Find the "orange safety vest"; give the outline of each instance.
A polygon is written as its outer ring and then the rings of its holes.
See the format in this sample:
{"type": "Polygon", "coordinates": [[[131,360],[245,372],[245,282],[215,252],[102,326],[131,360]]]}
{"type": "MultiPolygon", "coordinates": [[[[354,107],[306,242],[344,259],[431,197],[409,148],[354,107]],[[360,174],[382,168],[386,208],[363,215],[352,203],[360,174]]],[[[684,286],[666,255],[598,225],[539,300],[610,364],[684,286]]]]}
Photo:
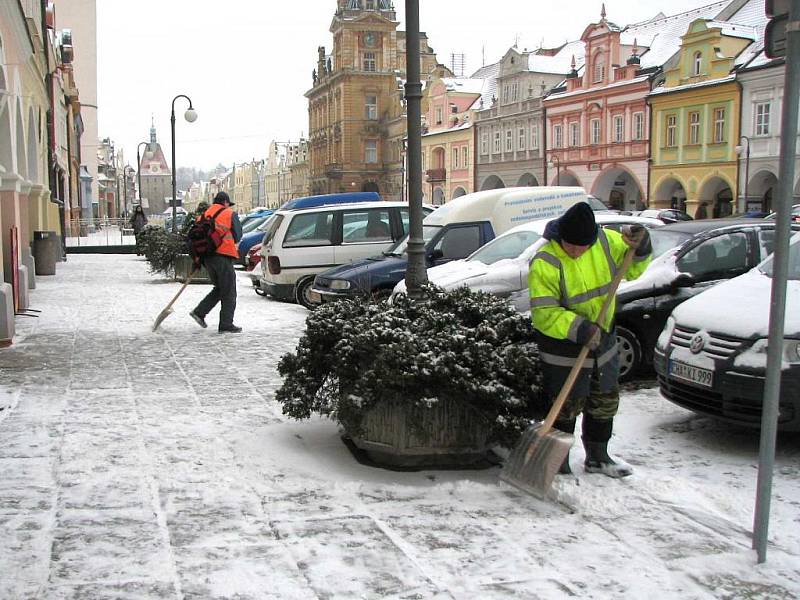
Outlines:
{"type": "Polygon", "coordinates": [[[205,218],[214,218],[216,231],[223,241],[217,248],[215,253],[228,256],[238,259],[238,252],[232,229],[232,223],[233,209],[226,207],[219,211],[220,204],[212,204],[204,213],[205,218]]]}

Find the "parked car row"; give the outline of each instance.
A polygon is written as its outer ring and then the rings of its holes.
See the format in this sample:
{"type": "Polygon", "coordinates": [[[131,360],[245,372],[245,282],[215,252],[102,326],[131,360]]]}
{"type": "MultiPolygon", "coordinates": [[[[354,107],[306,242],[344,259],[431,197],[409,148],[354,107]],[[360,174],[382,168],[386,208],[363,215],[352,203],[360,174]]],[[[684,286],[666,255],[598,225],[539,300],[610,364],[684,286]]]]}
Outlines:
{"type": "MultiPolygon", "coordinates": [[[[619,287],[616,322],[623,380],[654,363],[664,397],[693,410],[748,425],[760,421],[760,400],[763,389],[766,326],[750,313],[767,314],[768,296],[762,311],[746,292],[743,304],[718,291],[726,280],[748,279],[765,287],[775,235],[775,220],[738,218],[692,220],[676,211],[642,211],[637,215],[616,214],[597,201],[595,216],[601,227],[619,229],[627,223],[638,223],[650,229],[655,258],[642,277],[619,287]],[[730,321],[753,326],[754,330],[725,332],[730,321]],[[686,350],[706,357],[698,360],[686,356],[686,350]]],[[[247,266],[262,263],[251,275],[256,292],[314,307],[321,302],[356,296],[382,296],[404,292],[409,217],[407,204],[343,196],[332,201],[316,196],[282,208],[258,223],[263,238],[242,255],[247,266]]],[[[537,188],[494,189],[461,197],[436,210],[426,206],[423,233],[429,281],[449,290],[464,286],[505,297],[520,311],[529,311],[528,274],[530,262],[541,244],[546,223],[580,200],[591,200],[581,188],[537,188]]],[[[785,385],[797,399],[800,364],[800,324],[787,321],[785,385]]],[[[787,313],[798,314],[800,243],[796,235],[792,248],[794,283],[790,284],[792,297],[787,313]]],[[[800,400],[782,403],[781,427],[800,429],[800,400]]]]}

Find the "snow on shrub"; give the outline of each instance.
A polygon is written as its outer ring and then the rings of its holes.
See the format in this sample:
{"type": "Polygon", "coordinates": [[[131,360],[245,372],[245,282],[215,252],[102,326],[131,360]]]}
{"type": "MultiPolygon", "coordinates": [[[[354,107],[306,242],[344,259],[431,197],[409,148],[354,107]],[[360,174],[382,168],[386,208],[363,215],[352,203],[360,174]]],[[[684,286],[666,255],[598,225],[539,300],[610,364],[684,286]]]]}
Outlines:
{"type": "Polygon", "coordinates": [[[466,402],[487,419],[490,441],[511,444],[528,424],[532,416],[541,414],[544,405],[539,357],[529,320],[497,297],[463,288],[450,292],[426,285],[423,301],[415,301],[401,294],[392,304],[362,300],[344,300],[324,305],[311,313],[295,353],[288,353],[281,358],[277,368],[285,380],[276,395],[286,415],[296,419],[305,419],[316,413],[333,418],[352,434],[358,433],[362,415],[380,400],[395,400],[422,405],[448,399],[466,402]]]}

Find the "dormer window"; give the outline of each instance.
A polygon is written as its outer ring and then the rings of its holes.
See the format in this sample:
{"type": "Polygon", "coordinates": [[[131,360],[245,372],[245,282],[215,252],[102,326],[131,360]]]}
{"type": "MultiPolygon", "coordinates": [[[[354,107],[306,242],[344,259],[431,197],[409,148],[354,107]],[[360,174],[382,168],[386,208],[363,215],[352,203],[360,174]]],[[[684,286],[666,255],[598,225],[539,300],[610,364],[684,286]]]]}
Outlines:
{"type": "Polygon", "coordinates": [[[701,71],[702,63],[702,52],[695,52],[693,59],[693,75],[696,76],[700,75],[701,71]]]}
{"type": "Polygon", "coordinates": [[[600,83],[604,81],[605,77],[605,64],[604,57],[601,55],[596,58],[594,65],[593,72],[593,83],[600,83]]]}

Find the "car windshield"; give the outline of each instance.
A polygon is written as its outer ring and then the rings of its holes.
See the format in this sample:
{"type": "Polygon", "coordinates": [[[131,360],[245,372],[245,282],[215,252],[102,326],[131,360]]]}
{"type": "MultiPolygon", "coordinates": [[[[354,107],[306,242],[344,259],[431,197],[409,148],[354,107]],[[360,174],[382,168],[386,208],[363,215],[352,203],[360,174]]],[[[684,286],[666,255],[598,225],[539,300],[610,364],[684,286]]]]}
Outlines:
{"type": "Polygon", "coordinates": [[[504,259],[511,259],[519,257],[524,251],[541,238],[541,235],[533,231],[519,231],[499,237],[480,249],[473,253],[467,260],[480,262],[484,264],[489,265],[504,259]]]}
{"type": "Polygon", "coordinates": [[[270,217],[268,216],[259,216],[248,221],[243,225],[242,229],[243,233],[248,233],[253,231],[267,219],[270,217]]]}
{"type": "Polygon", "coordinates": [[[672,231],[665,231],[662,229],[651,229],[650,233],[653,249],[652,258],[660,256],[669,250],[680,245],[692,236],[687,233],[672,231]]]}
{"type": "MultiPolygon", "coordinates": [[[[408,234],[388,250],[383,253],[386,255],[395,256],[399,256],[405,253],[407,249],[408,239],[408,234]]],[[[440,226],[435,226],[423,225],[423,239],[426,244],[435,237],[438,232],[442,227],[440,226]]]]}
{"type": "MultiPolygon", "coordinates": [[[[800,235],[795,235],[790,246],[789,255],[789,260],[788,279],[793,280],[800,280],[800,235]]],[[[774,253],[758,266],[759,270],[767,276],[772,277],[774,268],[774,253]]]]}
{"type": "Polygon", "coordinates": [[[266,232],[270,227],[275,220],[276,215],[270,214],[256,229],[262,232],[266,232]]]}
{"type": "Polygon", "coordinates": [[[600,200],[594,196],[588,195],[586,200],[588,204],[589,204],[593,211],[607,211],[608,207],[600,200]]]}

